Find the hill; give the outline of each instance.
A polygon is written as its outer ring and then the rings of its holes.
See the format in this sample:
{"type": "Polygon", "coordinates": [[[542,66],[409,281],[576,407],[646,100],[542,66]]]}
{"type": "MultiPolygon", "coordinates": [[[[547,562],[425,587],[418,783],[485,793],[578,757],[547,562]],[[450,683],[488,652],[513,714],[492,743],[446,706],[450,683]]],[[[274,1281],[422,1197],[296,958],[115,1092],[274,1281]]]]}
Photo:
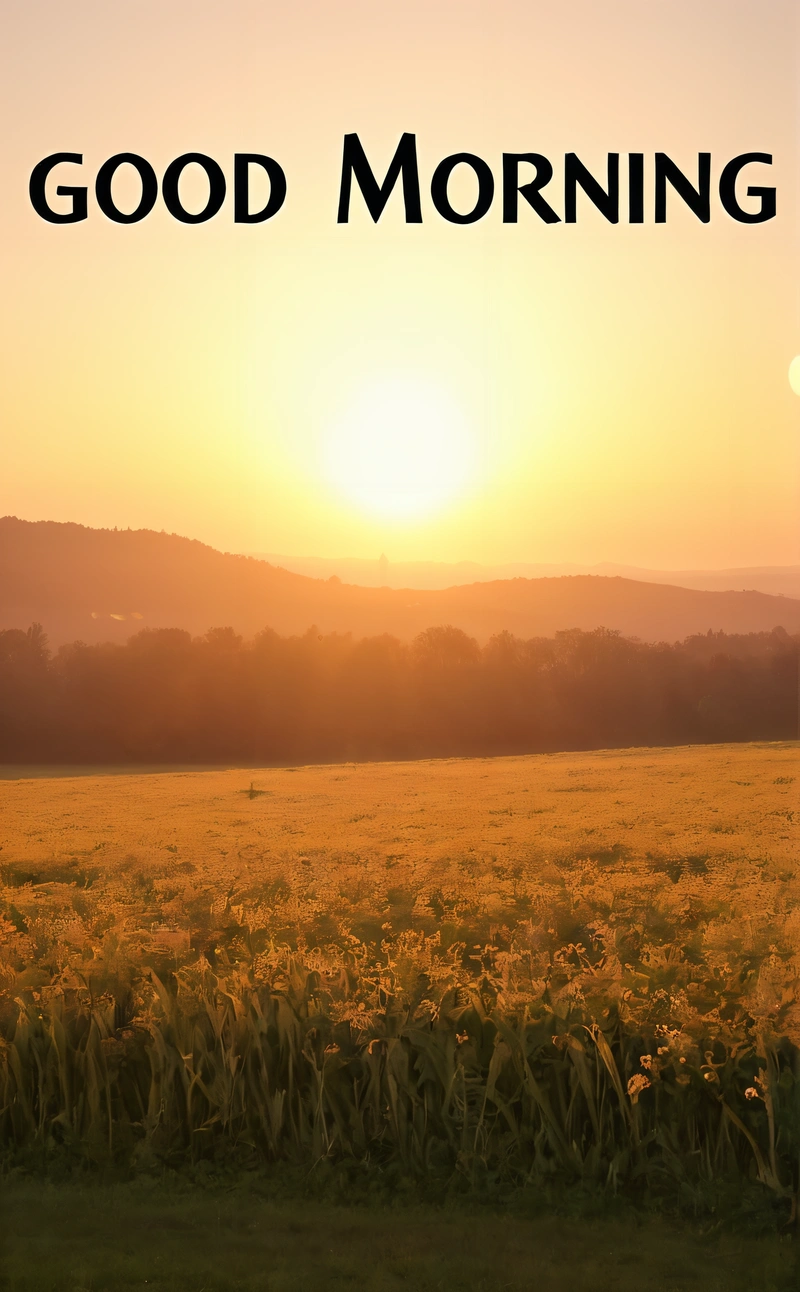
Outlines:
{"type": "Polygon", "coordinates": [[[383,555],[378,559],[319,557],[298,557],[269,553],[251,552],[247,554],[309,577],[326,578],[335,575],[345,582],[374,587],[380,586],[443,589],[451,586],[516,578],[529,579],[581,575],[618,576],[640,582],[658,583],[709,591],[752,590],[800,599],[800,565],[752,566],[718,569],[665,570],[623,565],[607,562],[591,564],[511,562],[493,565],[483,565],[477,562],[393,561],[383,555]]]}
{"type": "Polygon", "coordinates": [[[506,579],[438,589],[372,588],[307,577],[251,557],[222,553],[193,539],[146,530],[97,530],[71,523],[33,522],[7,517],[0,519],[0,628],[42,623],[53,642],[123,640],[142,627],[181,627],[198,634],[213,626],[231,626],[246,636],[268,626],[281,633],[303,633],[314,624],[323,632],[352,632],[356,637],[386,633],[408,640],[429,625],[451,623],[483,641],[504,628],[521,637],[548,636],[563,628],[609,628],[646,640],[675,640],[711,630],[732,633],[767,631],[779,626],[791,633],[800,632],[800,600],[752,591],[706,591],[599,575],[506,579]]]}

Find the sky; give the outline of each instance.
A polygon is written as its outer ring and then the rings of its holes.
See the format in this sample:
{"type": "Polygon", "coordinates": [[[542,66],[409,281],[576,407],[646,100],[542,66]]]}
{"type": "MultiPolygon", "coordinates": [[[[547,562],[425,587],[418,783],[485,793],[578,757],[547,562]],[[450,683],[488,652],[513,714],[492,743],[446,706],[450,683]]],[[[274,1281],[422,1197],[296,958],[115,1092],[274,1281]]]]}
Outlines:
{"type": "MultiPolygon", "coordinates": [[[[3,439],[0,514],[182,533],[226,550],[413,560],[620,562],[669,570],[800,562],[800,405],[786,374],[800,347],[798,196],[799,18],[793,0],[572,1],[568,6],[529,0],[301,0],[296,3],[164,0],[6,0],[0,20],[0,94],[6,136],[0,172],[0,412],[3,439]],[[173,220],[161,201],[140,224],[115,224],[98,209],[92,185],[101,163],[118,152],[136,152],[162,172],[180,154],[201,151],[219,162],[230,184],[234,152],[262,152],[280,161],[289,186],[282,211],[264,224],[236,225],[230,193],[215,219],[194,226],[173,220]],[[501,223],[502,152],[541,152],[554,163],[551,204],[563,215],[563,155],[573,151],[601,179],[611,151],[646,154],[645,224],[611,224],[582,197],[577,224],[544,225],[522,201],[517,225],[501,223]],[[336,222],[343,136],[356,131],[377,175],[383,176],[403,131],[417,134],[423,222],[406,226],[397,192],[375,225],[355,190],[349,224],[336,222]],[[486,217],[468,226],[446,222],[430,201],[430,176],[443,157],[475,153],[491,166],[498,192],[486,217]],[[754,168],[750,181],[777,186],[777,217],[760,225],[738,224],[723,211],[715,190],[723,164],[749,150],[773,154],[772,168],[754,168]],[[703,225],[670,193],[667,224],[653,224],[652,168],[655,151],[666,152],[691,177],[700,151],[712,152],[712,221],[703,225]],[[87,220],[62,226],[40,220],[27,197],[32,166],[56,150],[84,154],[56,178],[89,187],[87,220]]],[[[454,206],[469,209],[475,190],[462,166],[449,190],[454,206]]],[[[196,170],[180,190],[187,207],[205,200],[196,170]]],[[[135,205],[136,191],[121,173],[115,196],[135,205]]]]}

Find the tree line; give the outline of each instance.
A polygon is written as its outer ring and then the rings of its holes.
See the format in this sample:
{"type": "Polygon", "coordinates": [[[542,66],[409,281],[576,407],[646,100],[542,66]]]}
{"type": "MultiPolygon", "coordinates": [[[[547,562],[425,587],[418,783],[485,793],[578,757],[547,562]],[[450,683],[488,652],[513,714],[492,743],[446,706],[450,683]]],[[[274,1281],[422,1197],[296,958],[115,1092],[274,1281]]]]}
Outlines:
{"type": "Polygon", "coordinates": [[[41,625],[0,631],[0,762],[319,762],[328,760],[507,754],[593,748],[796,738],[798,731],[798,674],[800,639],[782,630],[736,636],[712,632],[677,643],[647,644],[606,629],[561,631],[551,638],[523,640],[503,631],[483,645],[451,625],[430,627],[409,644],[388,635],[362,639],[310,629],[302,636],[282,637],[268,628],[247,642],[230,628],[214,628],[200,638],[178,629],[145,629],[122,644],[70,643],[52,653],[41,625]]]}

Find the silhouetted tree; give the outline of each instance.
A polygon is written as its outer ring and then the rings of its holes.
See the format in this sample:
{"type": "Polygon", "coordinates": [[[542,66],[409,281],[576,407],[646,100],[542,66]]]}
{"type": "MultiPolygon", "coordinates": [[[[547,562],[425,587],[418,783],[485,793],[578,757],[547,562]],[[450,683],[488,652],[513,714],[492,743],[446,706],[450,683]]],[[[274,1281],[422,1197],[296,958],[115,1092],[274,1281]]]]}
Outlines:
{"type": "Polygon", "coordinates": [[[0,757],[4,762],[63,761],[105,762],[323,761],[328,759],[493,754],[632,745],[793,738],[796,733],[799,639],[782,631],[734,636],[714,632],[674,644],[645,644],[600,627],[591,633],[571,628],[548,638],[520,639],[505,631],[483,645],[453,625],[432,626],[407,645],[388,635],[356,640],[346,634],[321,634],[315,626],[301,636],[283,638],[267,628],[248,643],[228,627],[216,627],[197,639],[178,629],[142,630],[124,645],[72,643],[51,656],[42,626],[0,631],[0,757]]]}

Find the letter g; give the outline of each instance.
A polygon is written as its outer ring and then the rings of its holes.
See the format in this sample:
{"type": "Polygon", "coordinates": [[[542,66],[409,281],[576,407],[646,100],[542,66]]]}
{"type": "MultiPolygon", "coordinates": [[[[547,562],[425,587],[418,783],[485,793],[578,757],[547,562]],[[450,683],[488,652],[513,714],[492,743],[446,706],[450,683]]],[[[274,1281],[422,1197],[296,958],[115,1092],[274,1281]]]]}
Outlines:
{"type": "Polygon", "coordinates": [[[41,218],[53,224],[64,224],[78,222],[87,219],[87,187],[72,187],[60,185],[56,188],[57,196],[72,197],[72,209],[64,213],[55,211],[48,205],[45,192],[46,181],[52,169],[61,162],[83,163],[83,154],[61,152],[50,155],[37,164],[32,171],[29,184],[29,196],[34,209],[41,218]]]}

